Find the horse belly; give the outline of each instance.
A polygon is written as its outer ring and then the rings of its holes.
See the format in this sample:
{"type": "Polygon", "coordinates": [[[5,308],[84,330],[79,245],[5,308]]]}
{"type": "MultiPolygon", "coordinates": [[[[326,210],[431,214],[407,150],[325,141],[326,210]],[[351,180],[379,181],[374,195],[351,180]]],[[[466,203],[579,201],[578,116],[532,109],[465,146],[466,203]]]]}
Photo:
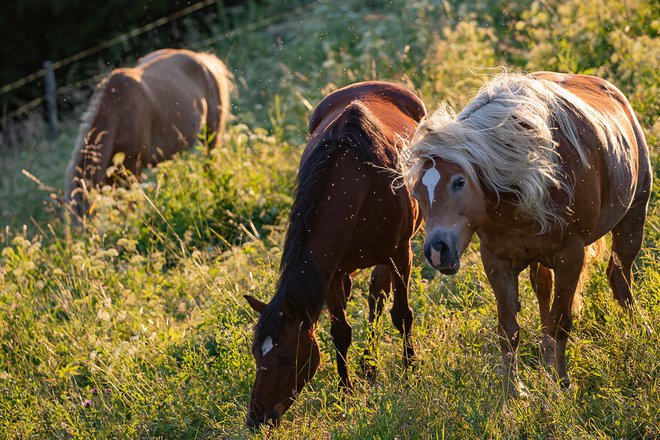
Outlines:
{"type": "MultiPolygon", "coordinates": [[[[589,243],[595,241],[612,230],[621,220],[627,213],[633,201],[637,187],[637,183],[636,178],[637,174],[630,162],[624,160],[614,163],[610,163],[601,180],[601,191],[600,210],[597,223],[589,239],[589,243]]],[[[613,161],[610,156],[609,161],[613,161]]]]}

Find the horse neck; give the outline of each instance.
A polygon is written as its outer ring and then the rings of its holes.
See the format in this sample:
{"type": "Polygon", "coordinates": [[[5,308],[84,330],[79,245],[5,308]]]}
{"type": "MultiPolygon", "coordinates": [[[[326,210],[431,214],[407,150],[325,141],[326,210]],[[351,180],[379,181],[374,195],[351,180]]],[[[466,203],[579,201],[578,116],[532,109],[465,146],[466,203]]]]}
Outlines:
{"type": "Polygon", "coordinates": [[[319,271],[313,262],[299,254],[291,257],[290,250],[285,246],[280,276],[278,281],[276,294],[261,315],[257,327],[257,332],[260,344],[268,336],[279,334],[284,321],[282,317],[285,313],[290,314],[288,318],[299,320],[302,330],[307,331],[313,327],[318,320],[324,303],[326,288],[319,271]]]}

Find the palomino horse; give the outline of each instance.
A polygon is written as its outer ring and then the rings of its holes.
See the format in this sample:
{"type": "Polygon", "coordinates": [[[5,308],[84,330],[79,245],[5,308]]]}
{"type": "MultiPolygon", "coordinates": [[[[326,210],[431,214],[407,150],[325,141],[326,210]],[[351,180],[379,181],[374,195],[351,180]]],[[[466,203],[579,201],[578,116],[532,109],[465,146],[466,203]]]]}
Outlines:
{"type": "Polygon", "coordinates": [[[345,310],[351,287],[350,274],[357,269],[378,265],[372,274],[369,302],[370,307],[369,320],[377,319],[387,292],[394,290],[391,318],[404,339],[404,361],[407,366],[414,354],[410,338],[413,315],[408,302],[408,289],[412,258],[410,239],[421,223],[416,204],[406,188],[392,189],[399,151],[410,138],[426,113],[424,105],[416,95],[398,85],[382,82],[365,82],[347,86],[325,97],[314,111],[309,124],[310,139],[303,153],[280,268],[281,272],[275,296],[268,305],[246,295],[249,304],[261,315],[256,327],[252,349],[256,362],[257,370],[246,422],[252,427],[268,422],[276,424],[305,384],[313,377],[319,364],[320,354],[315,335],[315,326],[324,304],[328,308],[341,388],[349,390],[351,386],[346,360],[351,340],[351,328],[346,319],[345,310]]]}
{"type": "Polygon", "coordinates": [[[72,158],[68,167],[65,184],[65,198],[75,201],[74,209],[81,215],[87,214],[83,200],[85,189],[103,185],[110,178],[108,170],[114,155],[118,153],[124,153],[124,166],[137,177],[144,166],[153,165],[169,158],[176,153],[195,144],[200,134],[209,134],[207,140],[211,148],[220,142],[229,109],[230,78],[225,66],[215,55],[184,50],[163,49],[149,54],[139,60],[136,67],[115,69],[98,86],[83,119],[72,158]]]}
{"type": "Polygon", "coordinates": [[[416,133],[404,163],[406,182],[419,203],[426,224],[425,257],[433,267],[445,274],[455,274],[459,268],[459,260],[475,232],[479,236],[482,262],[497,299],[500,340],[504,364],[509,373],[504,385],[514,397],[524,390],[518,378],[516,363],[520,329],[515,317],[519,310],[518,274],[529,265],[532,284],[538,298],[544,335],[541,347],[544,363],[553,365],[563,388],[570,385],[565,358],[566,344],[572,324],[571,305],[583,266],[585,247],[612,231],[612,251],[607,273],[615,297],[623,307],[631,307],[632,262],[640,249],[652,180],[648,149],[641,129],[631,107],[622,93],[607,81],[590,76],[540,72],[528,75],[506,74],[498,76],[482,88],[474,100],[455,116],[444,107],[423,122],[416,133]],[[554,272],[554,301],[550,307],[554,272]]]}

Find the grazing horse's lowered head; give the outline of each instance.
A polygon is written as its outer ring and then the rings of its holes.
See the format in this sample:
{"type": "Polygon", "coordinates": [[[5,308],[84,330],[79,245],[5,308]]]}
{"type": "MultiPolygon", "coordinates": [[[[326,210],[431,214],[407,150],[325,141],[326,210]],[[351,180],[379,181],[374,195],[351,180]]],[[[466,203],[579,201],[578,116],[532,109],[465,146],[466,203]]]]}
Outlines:
{"type": "MultiPolygon", "coordinates": [[[[276,293],[268,305],[246,295],[251,307],[261,315],[255,329],[252,347],[257,369],[246,420],[247,426],[256,427],[265,424],[277,424],[303,387],[315,374],[320,362],[320,352],[314,329],[325,304],[327,309],[335,351],[340,390],[349,391],[352,387],[346,358],[352,337],[345,311],[351,288],[351,274],[358,269],[374,266],[369,292],[369,324],[367,333],[372,336],[371,326],[381,313],[387,294],[393,290],[392,321],[403,337],[403,355],[405,366],[409,365],[414,355],[411,339],[412,313],[408,303],[408,288],[412,258],[410,239],[420,225],[417,206],[405,187],[394,188],[398,153],[408,142],[425,112],[424,104],[413,93],[398,85],[375,80],[348,86],[334,92],[321,101],[312,115],[309,124],[310,139],[302,155],[288,228],[284,244],[276,293]]],[[[371,359],[375,337],[369,337],[363,360],[371,359]]],[[[368,362],[362,362],[367,376],[375,374],[375,367],[367,369],[368,362]]]]}
{"type": "Polygon", "coordinates": [[[222,62],[212,54],[194,52],[186,50],[163,49],[149,54],[140,59],[135,67],[115,69],[100,82],[83,117],[73,154],[67,170],[65,184],[65,200],[71,203],[72,209],[80,218],[88,214],[87,193],[93,188],[114,182],[118,176],[113,171],[113,158],[123,156],[123,167],[138,178],[143,166],[154,165],[197,143],[199,135],[205,135],[209,149],[219,144],[229,112],[230,75],[222,62]]]}
{"type": "Polygon", "coordinates": [[[527,75],[501,74],[484,86],[473,100],[457,116],[444,106],[420,124],[402,163],[406,184],[418,201],[426,224],[425,257],[433,267],[446,274],[457,273],[460,259],[475,232],[479,237],[482,262],[497,299],[500,339],[504,365],[508,375],[505,385],[511,394],[518,395],[523,388],[517,377],[516,356],[519,339],[518,310],[518,274],[529,265],[531,282],[539,301],[544,338],[541,349],[544,363],[553,365],[563,387],[570,384],[565,358],[566,344],[572,324],[572,303],[585,260],[585,248],[612,231],[612,252],[607,273],[615,297],[623,307],[632,307],[632,264],[640,248],[652,180],[649,152],[640,126],[626,97],[607,81],[592,76],[540,72],[527,75]]]}
{"type": "Polygon", "coordinates": [[[297,258],[289,253],[295,248],[291,245],[285,247],[276,295],[268,305],[249,295],[244,296],[252,308],[260,315],[255,331],[252,348],[256,366],[256,376],[246,420],[249,427],[256,427],[264,423],[276,425],[285,411],[291,406],[301,389],[315,375],[320,359],[320,352],[314,330],[321,311],[323,298],[322,294],[327,288],[317,266],[308,258],[297,258]],[[296,291],[304,295],[295,295],[296,291]]]}
{"type": "Polygon", "coordinates": [[[291,405],[304,385],[312,379],[317,370],[320,360],[320,351],[314,333],[314,326],[310,319],[300,319],[293,304],[283,305],[281,309],[273,307],[267,311],[268,305],[250,296],[246,296],[250,306],[263,317],[256,330],[252,351],[256,365],[256,376],[246,421],[249,427],[254,428],[262,424],[277,425],[282,415],[291,405]]]}

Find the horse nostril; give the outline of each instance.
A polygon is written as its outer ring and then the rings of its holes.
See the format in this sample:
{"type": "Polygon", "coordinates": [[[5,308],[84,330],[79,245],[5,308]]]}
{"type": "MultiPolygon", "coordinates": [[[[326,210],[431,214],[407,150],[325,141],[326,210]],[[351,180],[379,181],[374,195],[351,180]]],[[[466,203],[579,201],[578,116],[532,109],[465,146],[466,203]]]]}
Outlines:
{"type": "Polygon", "coordinates": [[[424,247],[424,254],[427,261],[433,265],[434,264],[433,259],[434,254],[435,250],[433,245],[427,243],[424,247]]]}

